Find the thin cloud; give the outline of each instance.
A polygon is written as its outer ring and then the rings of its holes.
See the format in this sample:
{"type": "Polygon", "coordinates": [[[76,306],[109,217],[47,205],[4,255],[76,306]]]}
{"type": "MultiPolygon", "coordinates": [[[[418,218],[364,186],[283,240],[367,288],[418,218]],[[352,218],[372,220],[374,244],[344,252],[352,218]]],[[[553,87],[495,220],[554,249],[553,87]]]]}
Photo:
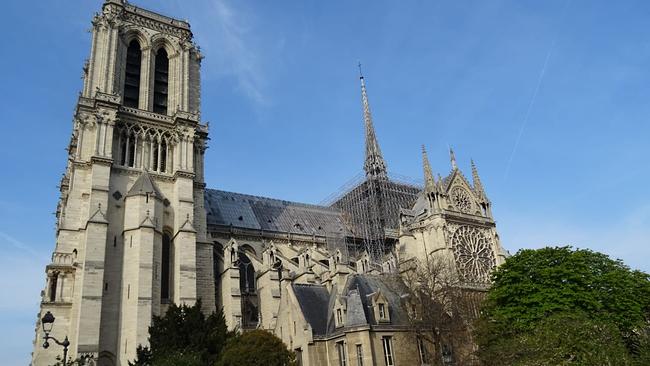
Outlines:
{"type": "Polygon", "coordinates": [[[261,33],[252,14],[242,11],[226,0],[210,0],[205,7],[189,7],[183,2],[177,1],[176,5],[189,15],[197,42],[206,55],[204,62],[207,66],[202,68],[203,75],[208,77],[213,76],[218,78],[229,77],[234,77],[241,92],[257,104],[268,105],[270,101],[265,89],[267,82],[263,68],[263,60],[258,50],[262,49],[255,37],[261,33]]]}
{"type": "Polygon", "coordinates": [[[551,57],[556,42],[554,39],[548,51],[543,65],[541,70],[532,96],[525,114],[525,116],[521,125],[511,153],[508,161],[506,167],[504,175],[504,180],[507,180],[512,162],[516,153],[519,144],[524,131],[528,123],[530,115],[536,100],[537,96],[545,75],[550,57],[551,57]]]}
{"type": "Polygon", "coordinates": [[[35,255],[40,255],[39,253],[23,242],[4,232],[0,230],[0,243],[8,244],[15,248],[27,253],[35,255]]]}
{"type": "MultiPolygon", "coordinates": [[[[548,50],[542,67],[539,74],[535,88],[528,105],[524,118],[522,122],[512,150],[505,168],[504,177],[504,181],[508,179],[510,169],[524,131],[528,124],[531,112],[535,104],[538,94],[546,73],[549,61],[555,48],[556,43],[560,33],[559,29],[548,50]]],[[[571,1],[567,0],[565,3],[559,18],[560,19],[559,23],[561,24],[571,1]]]]}

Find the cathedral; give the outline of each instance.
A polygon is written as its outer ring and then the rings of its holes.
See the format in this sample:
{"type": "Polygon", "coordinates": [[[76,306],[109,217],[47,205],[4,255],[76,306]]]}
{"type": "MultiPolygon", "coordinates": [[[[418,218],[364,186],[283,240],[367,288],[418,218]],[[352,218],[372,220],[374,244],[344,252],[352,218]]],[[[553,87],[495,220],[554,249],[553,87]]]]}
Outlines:
{"type": "Polygon", "coordinates": [[[135,358],[137,345],[146,345],[152,317],[163,315],[170,304],[193,304],[199,299],[206,313],[222,309],[229,328],[238,330],[267,329],[280,338],[295,354],[300,365],[427,365],[439,345],[424,342],[413,334],[399,287],[395,285],[406,262],[434,257],[449,259],[462,282],[474,288],[487,288],[490,270],[502,263],[508,253],[501,247],[488,198],[473,162],[470,182],[457,166],[454,154],[450,151],[451,168],[447,176],[434,175],[423,147],[422,152],[424,186],[397,180],[389,174],[374,129],[364,76],[360,77],[363,122],[366,131],[364,176],[320,206],[207,188],[204,178],[204,154],[208,146],[208,125],[201,120],[200,67],[203,56],[193,40],[189,23],[134,6],[124,0],[105,0],[99,13],[92,20],[92,43],[74,116],[66,169],[60,184],[60,200],[57,208],[56,239],[51,261],[46,267],[31,363],[36,366],[53,364],[61,347],[43,348],[42,316],[49,312],[57,319],[50,335],[70,341],[69,357],[87,359],[90,365],[123,366],[135,358]]]}

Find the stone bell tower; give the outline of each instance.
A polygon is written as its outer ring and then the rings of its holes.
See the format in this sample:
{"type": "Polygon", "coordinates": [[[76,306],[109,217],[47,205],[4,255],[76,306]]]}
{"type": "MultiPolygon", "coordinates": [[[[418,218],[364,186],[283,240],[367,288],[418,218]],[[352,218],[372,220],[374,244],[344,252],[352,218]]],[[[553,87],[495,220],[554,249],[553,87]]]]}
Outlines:
{"type": "MultiPolygon", "coordinates": [[[[66,169],[60,185],[61,197],[57,209],[56,243],[51,263],[46,266],[46,284],[42,297],[40,318],[48,310],[56,317],[51,335],[59,339],[69,336],[71,358],[86,357],[101,365],[124,365],[135,357],[136,346],[147,343],[148,329],[153,315],[162,315],[171,302],[192,304],[200,297],[207,311],[214,310],[214,288],[212,284],[212,247],[206,238],[203,164],[207,138],[207,126],[200,121],[200,65],[202,56],[193,41],[189,23],[136,7],[122,0],[107,0],[92,21],[92,44],[89,58],[84,68],[84,81],[74,116],[66,169]]],[[[51,365],[62,351],[56,345],[44,350],[40,319],[37,323],[32,364],[51,365]]]]}

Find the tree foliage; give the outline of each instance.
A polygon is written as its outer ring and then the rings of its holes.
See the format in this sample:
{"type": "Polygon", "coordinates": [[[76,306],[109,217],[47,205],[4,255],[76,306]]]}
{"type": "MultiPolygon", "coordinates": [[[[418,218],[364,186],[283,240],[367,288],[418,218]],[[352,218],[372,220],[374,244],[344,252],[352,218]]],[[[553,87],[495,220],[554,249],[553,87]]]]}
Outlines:
{"type": "Polygon", "coordinates": [[[149,347],[137,347],[137,357],[129,366],[195,366],[236,365],[293,366],[295,357],[293,353],[286,348],[282,341],[269,332],[258,330],[249,332],[239,335],[235,332],[229,332],[222,312],[212,314],[206,317],[201,310],[201,302],[193,306],[183,306],[171,305],[163,317],[154,317],[152,324],[149,328],[149,347]]]}
{"type": "Polygon", "coordinates": [[[200,365],[213,365],[219,357],[224,346],[231,333],[229,333],[222,313],[213,313],[206,317],[201,310],[201,304],[200,301],[193,306],[171,304],[165,315],[161,317],[154,317],[152,324],[149,328],[149,347],[137,347],[137,359],[129,364],[134,366],[157,365],[185,365],[189,366],[200,365]]]}
{"type": "Polygon", "coordinates": [[[574,250],[568,246],[535,250],[522,250],[508,260],[492,274],[494,283],[488,294],[478,326],[477,336],[481,357],[487,365],[623,365],[638,361],[648,353],[646,332],[650,319],[650,277],[643,272],[631,270],[620,261],[613,260],[603,254],[585,250],[574,250]]]}
{"type": "Polygon", "coordinates": [[[237,366],[241,365],[254,366],[292,366],[296,365],[295,354],[287,349],[283,342],[271,333],[263,330],[254,330],[234,337],[229,340],[217,365],[220,366],[237,366]]]}

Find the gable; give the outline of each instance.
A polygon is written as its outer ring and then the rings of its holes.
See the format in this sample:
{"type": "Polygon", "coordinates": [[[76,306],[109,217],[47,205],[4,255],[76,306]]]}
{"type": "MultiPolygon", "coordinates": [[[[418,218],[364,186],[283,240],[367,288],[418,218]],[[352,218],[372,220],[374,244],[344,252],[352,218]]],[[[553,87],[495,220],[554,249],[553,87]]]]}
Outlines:
{"type": "Polygon", "coordinates": [[[479,200],[473,188],[464,176],[459,170],[455,170],[445,179],[446,185],[445,192],[448,198],[448,209],[468,214],[478,215],[482,215],[479,200]]]}

